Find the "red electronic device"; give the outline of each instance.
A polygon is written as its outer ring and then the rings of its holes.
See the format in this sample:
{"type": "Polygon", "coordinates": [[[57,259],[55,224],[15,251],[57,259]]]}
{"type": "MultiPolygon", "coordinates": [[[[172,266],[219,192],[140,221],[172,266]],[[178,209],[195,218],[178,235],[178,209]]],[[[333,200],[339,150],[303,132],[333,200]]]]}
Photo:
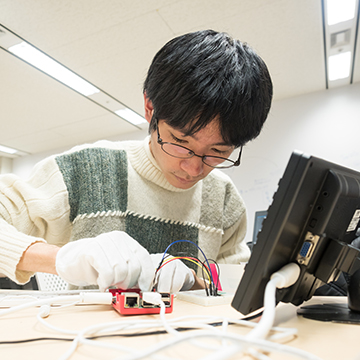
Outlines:
{"type": "MultiPolygon", "coordinates": [[[[143,300],[142,293],[141,289],[109,289],[113,296],[113,306],[116,311],[123,315],[129,315],[152,314],[160,314],[160,306],[149,303],[143,300]]],[[[169,293],[160,293],[162,300],[165,305],[165,313],[171,313],[173,309],[173,299],[174,295],[169,293]]]]}

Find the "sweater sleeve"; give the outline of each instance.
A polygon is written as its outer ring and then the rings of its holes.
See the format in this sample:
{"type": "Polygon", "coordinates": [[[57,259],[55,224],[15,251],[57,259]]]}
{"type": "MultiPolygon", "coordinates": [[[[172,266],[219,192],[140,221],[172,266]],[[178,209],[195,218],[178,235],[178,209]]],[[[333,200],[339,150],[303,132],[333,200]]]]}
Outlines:
{"type": "Polygon", "coordinates": [[[15,270],[25,250],[32,244],[36,242],[46,242],[57,245],[62,245],[70,239],[71,225],[69,218],[69,212],[68,193],[61,174],[59,170],[54,157],[50,157],[37,164],[28,180],[23,180],[12,174],[7,174],[0,176],[0,272],[16,282],[22,284],[26,283],[33,274],[29,272],[15,270]]]}
{"type": "Polygon", "coordinates": [[[229,228],[224,231],[223,239],[221,247],[218,255],[217,262],[220,263],[236,264],[249,261],[250,255],[250,250],[245,242],[245,238],[247,226],[247,220],[246,211],[244,211],[241,216],[235,224],[229,228]]]}
{"type": "Polygon", "coordinates": [[[224,205],[224,231],[217,259],[218,262],[223,263],[236,264],[249,261],[250,256],[250,250],[245,241],[245,237],[247,229],[247,216],[246,207],[243,200],[235,186],[230,179],[227,184],[227,188],[224,205]]]}

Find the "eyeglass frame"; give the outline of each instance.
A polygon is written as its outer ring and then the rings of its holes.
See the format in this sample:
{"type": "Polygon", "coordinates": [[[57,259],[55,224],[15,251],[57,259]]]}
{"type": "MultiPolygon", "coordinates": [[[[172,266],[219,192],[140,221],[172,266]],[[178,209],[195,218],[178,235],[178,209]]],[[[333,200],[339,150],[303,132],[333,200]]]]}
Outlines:
{"type": "Polygon", "coordinates": [[[203,163],[208,166],[212,168],[230,168],[235,166],[239,166],[241,162],[241,158],[243,147],[241,144],[240,149],[240,150],[238,158],[236,161],[230,160],[232,159],[217,156],[207,155],[199,155],[197,154],[192,150],[186,147],[170,142],[165,142],[161,139],[159,131],[158,123],[158,119],[159,118],[155,117],[154,118],[156,124],[157,136],[157,142],[161,147],[162,150],[168,155],[176,158],[183,159],[189,159],[195,156],[201,158],[203,163]],[[184,149],[188,151],[191,155],[192,156],[186,157],[180,157],[170,154],[163,149],[163,144],[168,144],[176,146],[184,149]],[[222,159],[226,161],[232,162],[232,164],[228,166],[213,166],[208,164],[203,160],[206,158],[210,158],[208,157],[213,158],[222,159]]]}

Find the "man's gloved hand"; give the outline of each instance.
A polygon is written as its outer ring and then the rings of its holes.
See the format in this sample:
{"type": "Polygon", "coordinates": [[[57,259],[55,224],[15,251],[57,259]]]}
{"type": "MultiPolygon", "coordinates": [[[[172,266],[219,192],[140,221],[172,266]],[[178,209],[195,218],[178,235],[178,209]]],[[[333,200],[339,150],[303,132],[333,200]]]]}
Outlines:
{"type": "MultiPolygon", "coordinates": [[[[157,285],[156,290],[159,292],[166,292],[175,293],[181,291],[185,291],[191,289],[195,282],[194,274],[191,269],[186,266],[181,260],[177,259],[171,261],[167,263],[157,272],[155,282],[157,285]]],[[[164,254],[150,254],[155,270],[157,269],[162,258],[164,254]]]]}
{"type": "Polygon", "coordinates": [[[60,277],[72,285],[83,286],[97,284],[102,291],[112,285],[126,289],[138,285],[141,290],[146,291],[150,290],[151,283],[154,276],[155,269],[151,258],[147,250],[125,232],[119,231],[112,231],[114,232],[105,233],[93,238],[86,238],[71,242],[63,246],[59,251],[56,258],[56,269],[60,277]]]}

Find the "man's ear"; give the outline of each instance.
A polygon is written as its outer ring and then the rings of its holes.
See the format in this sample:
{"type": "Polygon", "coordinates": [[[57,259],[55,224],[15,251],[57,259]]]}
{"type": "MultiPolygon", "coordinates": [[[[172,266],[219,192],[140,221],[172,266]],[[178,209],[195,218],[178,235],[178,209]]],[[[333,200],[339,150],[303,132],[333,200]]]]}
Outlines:
{"type": "Polygon", "coordinates": [[[149,99],[146,94],[146,92],[144,92],[144,104],[145,114],[145,118],[149,124],[152,118],[153,114],[154,111],[152,102],[149,99]]]}

